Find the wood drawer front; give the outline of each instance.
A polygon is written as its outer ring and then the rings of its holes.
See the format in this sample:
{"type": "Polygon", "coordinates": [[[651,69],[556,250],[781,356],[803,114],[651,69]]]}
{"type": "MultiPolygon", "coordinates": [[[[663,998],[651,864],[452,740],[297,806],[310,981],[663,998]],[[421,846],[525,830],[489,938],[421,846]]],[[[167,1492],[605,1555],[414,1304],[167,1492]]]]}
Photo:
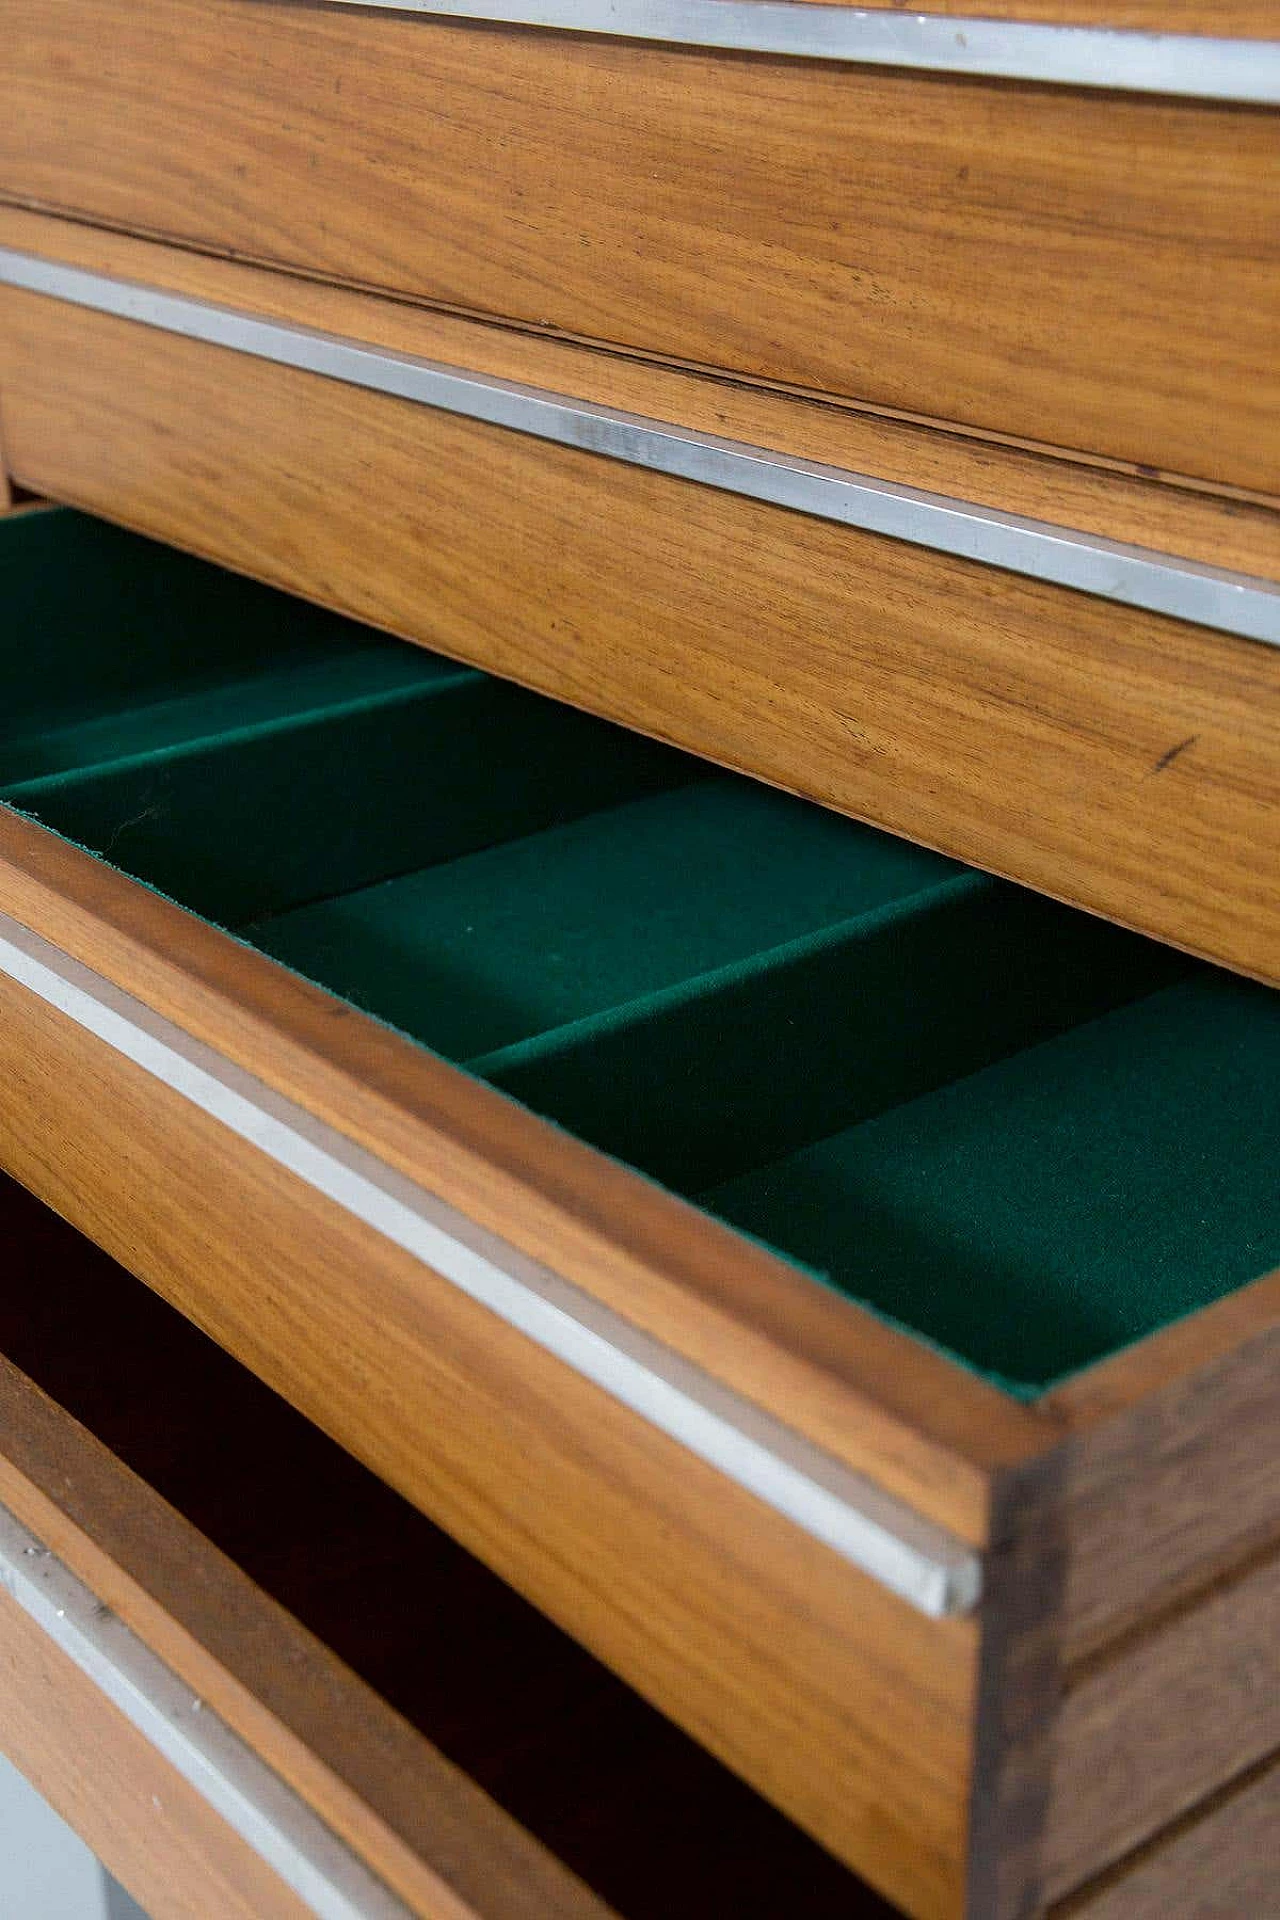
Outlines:
{"type": "Polygon", "coordinates": [[[1091,460],[993,440],[887,414],[642,358],[201,253],[82,222],[0,204],[0,247],[50,263],[273,319],[517,384],[737,442],[1034,521],[1265,579],[1280,575],[1280,515],[1274,509],[1210,489],[1184,487],[1091,460]]]}
{"type": "MultiPolygon", "coordinates": [[[[888,1906],[800,1835],[191,1326],[11,1182],[0,1179],[7,1282],[0,1323],[0,1745],[159,1920],[194,1914],[487,1917],[682,1919],[721,1903],[764,1920],[783,1903],[804,1920],[894,1920],[888,1906]],[[585,1880],[561,1869],[546,1847],[564,1854],[585,1880]]],[[[1276,1559],[1246,1570],[1079,1681],[1054,1736],[1060,1763],[1051,1849],[1093,1827],[1120,1858],[1049,1912],[1049,1920],[1177,1911],[1205,1920],[1269,1910],[1275,1801],[1276,1559]],[[1189,1810],[1152,1834],[1151,1812],[1172,1813],[1180,1793],[1189,1810]]]]}
{"type": "Polygon", "coordinates": [[[930,1621],[431,1273],[112,1050],[6,981],[0,984],[0,1161],[474,1551],[833,1848],[925,1917],[959,1912],[964,1872],[979,1633],[973,1619],[930,1621]]]}
{"type": "MultiPolygon", "coordinates": [[[[0,1222],[7,1252],[0,1337],[0,1745],[159,1920],[208,1914],[497,1920],[524,1915],[669,1920],[723,1904],[763,1920],[783,1903],[803,1920],[894,1920],[889,1908],[214,1345],[11,1181],[0,1179],[0,1222]]],[[[1269,1909],[1275,1792],[1277,1568],[1274,1556],[1244,1570],[1078,1676],[1053,1732],[1056,1772],[1043,1889],[1086,1883],[1049,1909],[1050,1920],[1172,1910],[1206,1920],[1269,1909]]]]}
{"type": "MultiPolygon", "coordinates": [[[[213,1911],[242,1920],[301,1920],[308,1911],[286,1884],[211,1811],[207,1802],[42,1628],[16,1597],[0,1595],[0,1642],[5,1754],[96,1854],[146,1900],[154,1913],[185,1916],[213,1911]],[[144,1823],[149,1828],[144,1846],[136,1835],[144,1823]]],[[[6,1543],[21,1555],[44,1555],[35,1537],[5,1526],[6,1543]]],[[[81,1591],[58,1579],[54,1591],[63,1604],[63,1619],[76,1619],[81,1591]]],[[[91,1619],[92,1601],[82,1608],[91,1619]]]]}
{"type": "Polygon", "coordinates": [[[783,1900],[806,1919],[891,1920],[885,1905],[462,1551],[123,1271],[8,1180],[0,1180],[7,1288],[0,1315],[7,1358],[0,1358],[0,1742],[154,1915],[334,1916],[338,1920],[394,1920],[411,1913],[449,1920],[695,1916],[721,1895],[739,1913],[767,1915],[783,1900]]]}
{"type": "Polygon", "coordinates": [[[1002,434],[1274,494],[1280,491],[1274,381],[1280,289],[1272,205],[1280,147],[1280,118],[1253,107],[658,46],[353,8],[260,4],[260,0],[5,1],[10,107],[0,132],[0,190],[7,198],[299,271],[1002,434]]]}
{"type": "MultiPolygon", "coordinates": [[[[1276,752],[1280,648],[565,446],[8,287],[0,289],[0,383],[4,386],[5,456],[14,478],[449,653],[1259,977],[1280,980],[1280,753],[1276,752]]],[[[1253,582],[1273,609],[1273,587],[1253,582]]]]}

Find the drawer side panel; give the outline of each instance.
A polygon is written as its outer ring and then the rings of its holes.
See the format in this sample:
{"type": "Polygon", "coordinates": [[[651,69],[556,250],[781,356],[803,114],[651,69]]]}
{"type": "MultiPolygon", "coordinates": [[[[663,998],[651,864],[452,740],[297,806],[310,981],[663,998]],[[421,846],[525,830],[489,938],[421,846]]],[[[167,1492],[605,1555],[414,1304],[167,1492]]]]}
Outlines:
{"type": "Polygon", "coordinates": [[[1275,1444],[1275,1412],[1280,1384],[1280,1273],[1257,1281],[1107,1362],[1082,1372],[1043,1404],[1072,1434],[1064,1490],[1064,1522],[1070,1542],[1064,1599],[1064,1658],[1071,1665],[1104,1653],[1110,1643],[1167,1613],[1262,1552],[1280,1529],[1280,1463],[1275,1444]]]}
{"type": "Polygon", "coordinates": [[[1136,1632],[1070,1679],[1068,1694],[1054,1725],[1053,1781],[1046,1837],[1046,1886],[1051,1897],[1063,1895],[1124,1856],[1280,1747],[1280,1557],[1273,1555],[1146,1632],[1136,1632]]]}
{"type": "Polygon", "coordinates": [[[1236,1920],[1246,1915],[1268,1920],[1276,1910],[1276,1835],[1280,1828],[1280,1760],[1274,1757],[1143,1850],[1097,1884],[1052,1908],[1047,1920],[1164,1920],[1176,1913],[1180,1920],[1236,1920]]]}

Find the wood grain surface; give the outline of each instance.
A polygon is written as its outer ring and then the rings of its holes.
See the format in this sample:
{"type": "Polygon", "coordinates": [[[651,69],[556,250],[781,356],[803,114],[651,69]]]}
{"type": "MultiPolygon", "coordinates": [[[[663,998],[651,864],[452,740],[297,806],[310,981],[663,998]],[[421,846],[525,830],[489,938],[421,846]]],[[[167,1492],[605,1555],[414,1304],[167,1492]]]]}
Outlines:
{"type": "MultiPolygon", "coordinates": [[[[520,1859],[472,1852],[478,1829],[464,1795],[436,1792],[411,1755],[426,1740],[629,1920],[696,1920],[721,1909],[741,1920],[773,1920],[782,1907],[797,1920],[893,1920],[881,1900],[491,1572],[151,1291],[10,1179],[0,1179],[0,1210],[10,1254],[0,1306],[0,1347],[43,1391],[47,1420],[31,1418],[29,1396],[0,1435],[61,1515],[142,1587],[175,1631],[184,1629],[386,1818],[420,1855],[458,1877],[471,1864],[490,1898],[520,1859]],[[181,1528],[142,1523],[167,1501],[183,1516],[181,1528]],[[317,1666],[305,1657],[311,1635],[334,1655],[317,1666]],[[386,1704],[374,1715],[358,1710],[365,1689],[386,1704]],[[192,1528],[202,1536],[189,1560],[180,1551],[192,1528]],[[135,1498],[110,1498],[120,1472],[135,1498]],[[271,1619],[283,1607],[292,1618],[275,1634],[271,1619]]],[[[525,1916],[558,1910],[553,1889],[525,1875],[525,1916]]]]}
{"type": "MultiPolygon", "coordinates": [[[[602,1920],[608,1910],[437,1751],[177,1513],[7,1361],[0,1357],[0,1501],[296,1792],[410,1908],[431,1920],[527,1920],[532,1914],[602,1920]]],[[[145,1852],[153,1823],[144,1819],[131,1844],[145,1852]]],[[[185,1897],[199,1906],[199,1883],[185,1897]]]]}
{"type": "Polygon", "coordinates": [[[311,1911],[206,1803],[172,1766],[0,1587],[0,1748],[155,1920],[306,1920],[311,1911]]]}
{"type": "Polygon", "coordinates": [[[1063,1652],[1069,1664],[1090,1656],[1143,1620],[1201,1589],[1275,1537],[1280,1527],[1280,1462],[1275,1443],[1275,1412],[1280,1385],[1280,1274],[1272,1274],[1077,1376],[1043,1403],[1045,1414],[1064,1423],[1074,1437],[1067,1451],[1063,1497],[1069,1551],[1064,1599],[1063,1652]]]}
{"type": "Polygon", "coordinates": [[[1271,493],[1280,492],[1275,370],[1280,341],[1280,239],[1271,212],[1280,171],[1280,116],[1258,109],[707,52],[324,6],[211,0],[4,0],[8,108],[0,124],[0,196],[219,251],[559,332],[1271,493]]]}
{"type": "Polygon", "coordinates": [[[928,1621],[596,1389],[28,993],[0,983],[0,1164],[158,1291],[879,1888],[924,1920],[947,1920],[961,1911],[978,1632],[974,1620],[928,1621]]]}
{"type": "Polygon", "coordinates": [[[1058,457],[972,433],[944,429],[862,407],[671,368],[645,358],[578,344],[226,260],[0,204],[0,244],[105,274],[531,385],[1008,512],[1269,578],[1280,578],[1280,511],[1254,501],[1142,476],[1107,463],[1058,457]]]}
{"type": "Polygon", "coordinates": [[[1274,1553],[1243,1574],[1216,1587],[1149,1630],[1140,1630],[1074,1676],[1053,1730],[1054,1765],[1045,1848],[1044,1880],[1050,1898],[1063,1895],[1124,1856],[1280,1747],[1280,1558],[1274,1553]]]}
{"type": "Polygon", "coordinates": [[[7,289],[0,300],[0,361],[9,459],[16,479],[422,642],[1259,977],[1280,980],[1280,650],[1218,634],[328,381],[7,289]]]}
{"type": "Polygon", "coordinates": [[[984,1572],[983,1621],[972,1786],[970,1841],[965,1909],[967,1920],[1021,1920],[1042,1910],[1044,1889],[1045,1831],[1051,1801],[1054,1722],[1061,1700],[1060,1624],[1064,1550],[1055,1480],[1062,1459],[1058,1455],[1048,1460],[1048,1487],[1042,1482],[1008,1542],[987,1556],[984,1572]]]}
{"type": "Polygon", "coordinates": [[[1276,1835],[1280,1828],[1280,1759],[1247,1775],[1235,1789],[1222,1794],[1092,1889],[1053,1908],[1050,1920],[1172,1920],[1273,1920],[1277,1912],[1276,1835]]]}

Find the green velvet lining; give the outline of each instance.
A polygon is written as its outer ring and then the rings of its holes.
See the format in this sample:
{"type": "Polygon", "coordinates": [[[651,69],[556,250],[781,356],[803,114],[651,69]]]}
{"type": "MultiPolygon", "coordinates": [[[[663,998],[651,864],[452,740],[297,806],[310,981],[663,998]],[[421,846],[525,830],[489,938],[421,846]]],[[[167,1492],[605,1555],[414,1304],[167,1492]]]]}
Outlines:
{"type": "Polygon", "coordinates": [[[460,669],[412,649],[396,648],[354,623],[81,515],[60,511],[28,513],[6,523],[0,551],[5,646],[3,700],[0,704],[0,781],[14,781],[73,765],[80,729],[92,759],[110,758],[116,727],[123,752],[190,736],[197,727],[217,732],[295,707],[290,682],[301,676],[300,699],[323,700],[326,675],[347,694],[456,676],[460,669]]]}
{"type": "Polygon", "coordinates": [[[707,1207],[830,1274],[831,1279],[983,1367],[1025,1383],[1042,1383],[1127,1343],[1280,1263],[1280,994],[1207,971],[703,1194],[707,1207]]]}
{"type": "Polygon", "coordinates": [[[311,715],[319,719],[369,703],[388,704],[397,696],[419,691],[432,680],[445,687],[464,680],[461,671],[443,672],[444,663],[429,661],[438,670],[430,676],[404,670],[415,661],[363,653],[280,664],[230,683],[183,691],[119,709],[45,720],[34,733],[23,733],[11,718],[0,741],[0,782],[13,787],[73,774],[78,777],[90,766],[136,764],[204,743],[223,751],[233,739],[251,738],[284,722],[311,715]]]}
{"type": "Polygon", "coordinates": [[[70,512],[0,520],[0,586],[8,611],[0,719],[0,792],[11,803],[723,1217],[978,1370],[1026,1395],[1280,1264],[1280,997],[922,851],[70,512]]]}
{"type": "Polygon", "coordinates": [[[108,851],[115,862],[219,924],[236,926],[414,871],[693,776],[680,756],[480,675],[451,673],[418,689],[371,696],[190,742],[156,743],[149,753],[10,787],[7,798],[55,828],[108,851]]]}
{"type": "Polygon", "coordinates": [[[384,1015],[451,1059],[467,1060],[670,987],[925,887],[950,870],[947,862],[900,842],[857,832],[782,795],[722,775],[622,805],[246,929],[246,936],[302,973],[330,979],[342,994],[384,1015]]]}
{"type": "Polygon", "coordinates": [[[1183,964],[1158,947],[967,870],[776,947],[469,1062],[471,1070],[595,1144],[690,1197],[745,1168],[758,1166],[1170,979],[1183,964]]]}

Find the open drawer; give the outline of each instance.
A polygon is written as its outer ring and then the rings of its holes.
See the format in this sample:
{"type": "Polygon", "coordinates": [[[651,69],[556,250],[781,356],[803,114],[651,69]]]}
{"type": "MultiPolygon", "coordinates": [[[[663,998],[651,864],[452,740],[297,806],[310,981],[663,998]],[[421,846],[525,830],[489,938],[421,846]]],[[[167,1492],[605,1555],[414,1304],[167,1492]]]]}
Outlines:
{"type": "Polygon", "coordinates": [[[1280,1747],[1280,1691],[1256,1676],[1275,1657],[1280,1470],[1274,1439],[1280,1256],[1280,997],[1108,926],[77,515],[50,510],[3,524],[5,628],[0,830],[0,1161],[878,1888],[920,1918],[1038,1912],[1112,1872],[1280,1747]]]}
{"type": "Polygon", "coordinates": [[[158,1920],[179,1916],[441,1916],[490,1920],[674,1920],[715,1911],[821,1920],[893,1920],[888,1906],[447,1537],[165,1304],[11,1181],[0,1180],[5,1285],[0,1308],[0,1741],[158,1920]]]}

